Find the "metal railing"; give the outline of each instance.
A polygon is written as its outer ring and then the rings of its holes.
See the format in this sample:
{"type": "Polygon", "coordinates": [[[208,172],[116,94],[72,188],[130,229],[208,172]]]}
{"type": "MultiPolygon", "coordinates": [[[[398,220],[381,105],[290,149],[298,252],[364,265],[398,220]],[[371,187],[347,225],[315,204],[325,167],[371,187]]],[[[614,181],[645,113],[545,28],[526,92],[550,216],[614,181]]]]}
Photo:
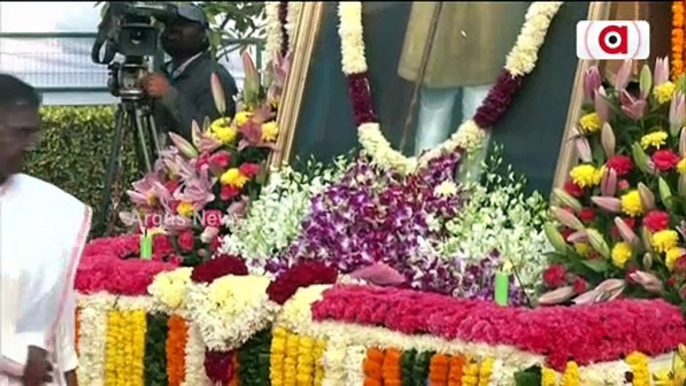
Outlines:
{"type": "MultiPolygon", "coordinates": [[[[42,92],[80,93],[107,92],[107,66],[93,63],[90,55],[96,34],[88,32],[30,33],[14,33],[0,32],[0,72],[12,74],[33,85],[42,92]]],[[[223,46],[229,49],[247,44],[255,59],[257,69],[261,68],[264,41],[257,39],[247,40],[225,40],[223,46]]],[[[239,54],[222,55],[219,60],[236,79],[237,83],[242,83],[242,65],[239,54]]]]}

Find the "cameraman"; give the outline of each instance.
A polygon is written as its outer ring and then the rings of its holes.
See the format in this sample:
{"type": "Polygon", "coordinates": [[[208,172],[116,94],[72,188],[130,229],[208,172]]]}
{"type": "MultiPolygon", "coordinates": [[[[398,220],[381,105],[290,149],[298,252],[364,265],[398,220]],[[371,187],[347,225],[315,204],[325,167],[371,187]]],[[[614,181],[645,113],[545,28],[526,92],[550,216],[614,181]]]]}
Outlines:
{"type": "Polygon", "coordinates": [[[178,9],[178,18],[166,22],[161,37],[162,48],[173,59],[163,65],[162,74],[156,73],[147,76],[143,82],[144,89],[149,96],[157,99],[155,105],[155,117],[161,133],[174,132],[191,141],[191,127],[193,119],[201,125],[206,116],[213,120],[220,117],[212,95],[210,81],[212,73],[217,73],[226,97],[226,109],[228,116],[234,116],[236,108],[234,98],[237,93],[235,81],[225,68],[216,61],[209,49],[210,45],[208,33],[209,24],[203,9],[193,5],[181,5],[178,9]]]}

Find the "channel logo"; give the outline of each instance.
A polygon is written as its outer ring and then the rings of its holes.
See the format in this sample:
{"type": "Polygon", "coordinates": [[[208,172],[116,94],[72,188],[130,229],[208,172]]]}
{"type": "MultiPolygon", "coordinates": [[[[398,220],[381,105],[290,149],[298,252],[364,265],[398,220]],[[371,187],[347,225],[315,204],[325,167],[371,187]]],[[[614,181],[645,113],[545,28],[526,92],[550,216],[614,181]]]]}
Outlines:
{"type": "Polygon", "coordinates": [[[576,28],[576,54],[579,59],[590,60],[625,60],[632,59],[643,60],[648,58],[650,54],[650,24],[646,21],[579,21],[576,28]]]}

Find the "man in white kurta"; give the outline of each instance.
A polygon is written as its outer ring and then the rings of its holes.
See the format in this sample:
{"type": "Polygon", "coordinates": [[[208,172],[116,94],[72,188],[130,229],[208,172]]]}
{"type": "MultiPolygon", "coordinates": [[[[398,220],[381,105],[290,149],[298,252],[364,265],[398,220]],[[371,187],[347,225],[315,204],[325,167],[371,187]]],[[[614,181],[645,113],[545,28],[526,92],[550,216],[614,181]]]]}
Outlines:
{"type": "Polygon", "coordinates": [[[11,385],[75,384],[74,371],[78,364],[75,349],[75,305],[73,285],[75,273],[90,226],[91,209],[55,186],[30,176],[18,173],[21,169],[24,154],[34,148],[39,125],[38,110],[40,99],[31,87],[14,78],[0,74],[0,328],[0,386],[11,385]]]}

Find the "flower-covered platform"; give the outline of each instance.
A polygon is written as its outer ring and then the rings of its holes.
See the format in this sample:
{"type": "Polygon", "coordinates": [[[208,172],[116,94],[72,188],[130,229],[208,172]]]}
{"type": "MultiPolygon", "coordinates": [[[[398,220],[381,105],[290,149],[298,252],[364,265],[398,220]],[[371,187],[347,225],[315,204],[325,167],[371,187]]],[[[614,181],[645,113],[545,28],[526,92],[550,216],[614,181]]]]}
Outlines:
{"type": "Polygon", "coordinates": [[[657,374],[672,369],[672,354],[686,341],[686,327],[679,309],[660,300],[623,300],[587,306],[530,309],[498,306],[492,302],[460,299],[410,290],[344,283],[336,272],[317,262],[299,264],[275,278],[250,274],[240,258],[220,257],[190,269],[170,263],[125,258],[128,237],[97,240],[87,247],[75,282],[78,293],[77,344],[80,356],[79,381],[82,385],[130,384],[171,385],[406,385],[487,385],[649,385],[657,374]]]}

